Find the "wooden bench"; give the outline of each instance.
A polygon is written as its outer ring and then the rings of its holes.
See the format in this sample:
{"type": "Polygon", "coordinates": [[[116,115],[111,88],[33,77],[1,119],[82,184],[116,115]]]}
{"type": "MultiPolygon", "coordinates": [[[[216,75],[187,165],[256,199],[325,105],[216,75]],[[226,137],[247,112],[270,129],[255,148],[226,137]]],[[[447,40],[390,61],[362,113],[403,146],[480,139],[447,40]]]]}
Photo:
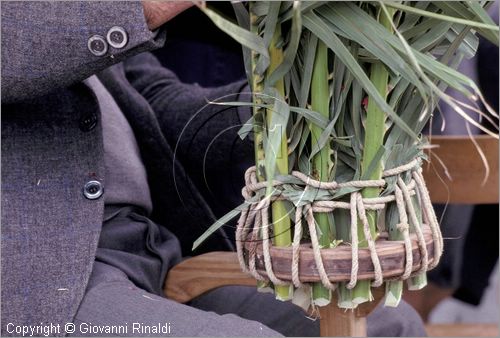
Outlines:
{"type": "MultiPolygon", "coordinates": [[[[477,204],[496,204],[499,200],[499,180],[498,176],[499,154],[499,145],[497,140],[489,136],[475,136],[474,140],[481,149],[490,168],[489,176],[485,179],[485,167],[476,146],[468,137],[456,136],[440,136],[432,138],[432,143],[438,147],[432,150],[432,165],[424,165],[424,174],[433,202],[438,203],[477,204]],[[443,167],[439,163],[438,158],[445,164],[452,179],[448,179],[443,167]]],[[[499,336],[499,329],[497,324],[459,323],[461,324],[430,324],[425,326],[429,336],[477,337],[482,336],[499,336]]],[[[428,309],[452,292],[429,287],[409,295],[414,299],[418,297],[424,302],[431,303],[422,305],[428,309]]]]}

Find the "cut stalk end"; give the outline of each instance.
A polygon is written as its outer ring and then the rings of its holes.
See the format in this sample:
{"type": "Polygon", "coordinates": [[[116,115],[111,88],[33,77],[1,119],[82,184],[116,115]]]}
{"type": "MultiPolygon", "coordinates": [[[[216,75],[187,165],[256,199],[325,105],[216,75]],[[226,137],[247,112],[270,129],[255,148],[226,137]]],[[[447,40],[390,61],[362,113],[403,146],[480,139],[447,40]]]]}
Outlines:
{"type": "Polygon", "coordinates": [[[329,304],[330,304],[332,296],[330,290],[325,287],[320,283],[314,283],[313,285],[312,292],[312,296],[314,305],[320,306],[325,306],[329,304]]]}
{"type": "Polygon", "coordinates": [[[257,281],[257,291],[260,293],[274,293],[274,291],[270,282],[264,281],[257,281]]]}
{"type": "Polygon", "coordinates": [[[397,307],[401,301],[403,289],[403,282],[401,281],[390,281],[386,283],[386,289],[385,306],[392,307],[397,307]]]}
{"type": "Polygon", "coordinates": [[[359,281],[355,287],[352,291],[353,298],[352,301],[355,304],[360,304],[371,301],[374,299],[372,295],[370,285],[370,281],[359,281]]]}
{"type": "Polygon", "coordinates": [[[293,297],[293,285],[275,285],[275,295],[277,300],[283,301],[287,301],[292,299],[293,297]]]}
{"type": "Polygon", "coordinates": [[[425,272],[410,278],[408,281],[408,290],[413,291],[420,290],[424,288],[427,284],[427,276],[425,272]]]}
{"type": "Polygon", "coordinates": [[[353,299],[352,290],[348,289],[347,288],[345,283],[340,283],[337,290],[338,298],[338,302],[337,304],[339,308],[348,309],[354,309],[358,306],[351,300],[353,299]]]}

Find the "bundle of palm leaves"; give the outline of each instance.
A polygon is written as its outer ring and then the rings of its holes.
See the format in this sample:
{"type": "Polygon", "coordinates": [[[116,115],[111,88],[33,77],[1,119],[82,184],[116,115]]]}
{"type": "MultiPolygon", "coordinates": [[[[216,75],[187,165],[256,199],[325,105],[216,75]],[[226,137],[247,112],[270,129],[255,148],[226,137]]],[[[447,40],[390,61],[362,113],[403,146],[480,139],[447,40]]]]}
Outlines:
{"type": "MultiPolygon", "coordinates": [[[[429,142],[421,133],[435,111],[440,100],[449,105],[469,123],[494,136],[496,132],[487,130],[464,110],[476,112],[483,119],[494,120],[499,117],[484,100],[480,91],[474,82],[456,70],[462,59],[474,56],[478,43],[478,34],[498,45],[498,28],[485,11],[491,2],[479,1],[329,2],[251,1],[234,5],[238,23],[231,22],[207,7],[201,8],[214,23],[243,45],[247,75],[253,94],[253,116],[240,131],[242,138],[253,131],[257,180],[268,183],[267,189],[253,199],[254,204],[267,196],[286,194],[288,198],[275,200],[271,207],[272,241],[274,246],[291,246],[295,208],[303,201],[320,199],[318,191],[300,191],[272,186],[275,179],[285,180],[293,170],[309,175],[313,180],[343,182],[381,179],[383,170],[397,167],[425,156],[423,150],[429,142]],[[460,102],[444,92],[449,86],[469,98],[469,102],[460,102]]],[[[326,248],[351,244],[349,211],[339,209],[332,212],[314,214],[320,246],[326,248]]],[[[381,230],[387,232],[390,240],[402,240],[402,232],[397,226],[400,218],[394,202],[381,211],[367,211],[371,237],[376,238],[381,230]]],[[[369,281],[360,281],[352,290],[343,282],[337,284],[339,307],[352,308],[372,299],[369,281]]],[[[319,282],[308,287],[313,304],[322,306],[330,303],[332,291],[319,282]]],[[[394,193],[397,179],[389,178],[384,188],[370,187],[359,189],[365,199],[394,193]]],[[[396,306],[401,298],[403,281],[388,281],[386,285],[386,305],[396,306]]],[[[294,288],[290,285],[273,285],[261,281],[260,288],[272,288],[280,300],[294,299],[294,288]]],[[[194,245],[199,244],[217,228],[238,215],[248,205],[249,201],[215,223],[194,245]]],[[[426,283],[425,272],[408,278],[409,289],[421,289],[426,283]]],[[[343,201],[357,188],[344,188],[327,198],[343,201]]],[[[368,246],[360,223],[358,247],[368,246]]],[[[416,195],[413,202],[420,219],[423,211],[416,195]]],[[[412,177],[401,175],[407,183],[412,177]]],[[[232,102],[224,104],[245,104],[232,102]]]]}

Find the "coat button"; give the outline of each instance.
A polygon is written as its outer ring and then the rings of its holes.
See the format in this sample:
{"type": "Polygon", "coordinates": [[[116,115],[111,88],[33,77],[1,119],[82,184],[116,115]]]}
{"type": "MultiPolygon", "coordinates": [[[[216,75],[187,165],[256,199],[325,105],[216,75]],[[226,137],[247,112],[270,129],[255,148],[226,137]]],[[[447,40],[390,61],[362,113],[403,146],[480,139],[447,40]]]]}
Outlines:
{"type": "Polygon", "coordinates": [[[94,35],[88,39],[88,48],[91,53],[97,56],[102,56],[106,54],[108,49],[108,44],[104,38],[102,36],[98,35],[94,35]]]}
{"type": "Polygon", "coordinates": [[[109,44],[111,46],[115,48],[120,49],[124,47],[127,43],[128,41],[128,37],[126,32],[123,28],[118,26],[113,26],[108,32],[106,37],[109,44]]]}
{"type": "Polygon", "coordinates": [[[97,199],[102,196],[104,190],[102,184],[98,181],[93,180],[86,183],[83,190],[83,193],[86,198],[90,200],[94,200],[97,199]]]}
{"type": "Polygon", "coordinates": [[[95,113],[91,113],[81,118],[79,122],[79,126],[80,130],[84,132],[88,132],[92,130],[96,127],[97,123],[97,116],[95,113]]]}

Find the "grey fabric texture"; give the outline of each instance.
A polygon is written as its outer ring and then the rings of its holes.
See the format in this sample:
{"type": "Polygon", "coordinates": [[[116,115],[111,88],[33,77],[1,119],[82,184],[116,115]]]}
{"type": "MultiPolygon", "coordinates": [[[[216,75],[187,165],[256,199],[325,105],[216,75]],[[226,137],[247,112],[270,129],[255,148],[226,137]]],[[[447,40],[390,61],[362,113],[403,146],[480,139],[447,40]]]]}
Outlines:
{"type": "Polygon", "coordinates": [[[96,262],[92,276],[89,283],[89,288],[74,320],[76,328],[75,333],[71,336],[217,336],[234,337],[238,336],[263,337],[281,335],[262,324],[254,321],[244,320],[240,317],[233,314],[219,315],[213,312],[204,311],[163,298],[140,289],[130,282],[122,271],[100,262],[96,262]],[[169,323],[171,330],[170,334],[150,334],[133,331],[133,323],[142,323],[147,326],[169,323]],[[129,331],[118,334],[102,333],[91,333],[85,331],[89,323],[96,326],[126,325],[129,331]]]}
{"type": "MultiPolygon", "coordinates": [[[[80,81],[111,64],[146,49],[161,45],[165,34],[161,29],[153,41],[149,38],[140,4],[129,2],[56,2],[2,2],[2,195],[2,227],[1,231],[2,259],[2,335],[7,335],[6,324],[33,325],[41,323],[64,324],[72,320],[80,303],[91,272],[103,219],[104,199],[88,200],[82,195],[83,186],[90,180],[99,180],[106,189],[100,109],[94,93],[80,81]],[[123,49],[98,59],[87,50],[87,37],[93,33],[103,35],[113,24],[126,27],[130,43],[123,49]],[[88,131],[80,130],[81,121],[93,114],[97,115],[97,127],[88,131]],[[39,48],[30,49],[35,42],[39,48]],[[33,66],[37,70],[36,77],[32,71],[33,66]]],[[[187,247],[215,218],[180,163],[174,157],[157,117],[145,99],[127,81],[123,65],[102,76],[117,103],[125,114],[138,138],[150,185],[154,190],[156,212],[152,217],[165,227],[188,237],[184,242],[187,247]],[[179,191],[189,192],[189,198],[181,200],[173,186],[174,174],[179,191]]],[[[194,102],[201,88],[181,86],[170,72],[161,85],[172,89],[166,91],[176,94],[176,104],[188,103],[193,112],[206,103],[207,90],[194,102]]],[[[205,249],[222,250],[229,248],[223,236],[209,240],[205,249]]],[[[220,88],[214,95],[238,92],[242,84],[220,88]]],[[[177,108],[173,106],[159,110],[162,114],[176,118],[177,108]]],[[[163,117],[164,124],[172,124],[168,117],[163,117]]],[[[143,69],[157,74],[155,67],[143,69]]],[[[217,109],[208,109],[208,113],[215,113],[217,109]]],[[[220,130],[210,130],[216,135],[220,130]]],[[[227,113],[235,114],[234,108],[227,113]]]]}
{"type": "Polygon", "coordinates": [[[90,180],[98,180],[104,183],[104,167],[101,124],[89,131],[82,131],[79,126],[82,119],[99,111],[94,94],[84,85],[78,82],[120,60],[144,50],[160,46],[164,40],[164,32],[158,33],[155,38],[147,28],[140,2],[13,2],[1,1],[2,93],[2,222],[1,235],[2,335],[6,334],[6,324],[27,325],[44,322],[64,324],[71,321],[82,298],[91,271],[102,222],[103,199],[89,200],[82,195],[83,185],[90,180]],[[105,36],[109,28],[115,25],[125,27],[130,41],[125,48],[118,50],[110,49],[107,55],[99,58],[91,54],[87,47],[87,39],[94,34],[105,36]]]}
{"type": "Polygon", "coordinates": [[[102,143],[102,131],[99,124],[93,131],[83,132],[79,129],[79,120],[97,109],[93,95],[87,87],[81,84],[50,95],[11,106],[2,104],[1,146],[2,152],[2,216],[1,239],[2,335],[6,335],[6,325],[10,322],[20,326],[43,322],[62,323],[70,322],[83,296],[87,280],[90,275],[102,222],[103,200],[88,200],[83,196],[82,189],[87,180],[104,180],[104,167],[102,143]]]}
{"type": "MultiPolygon", "coordinates": [[[[226,238],[225,229],[235,232],[231,226],[221,228],[198,249],[192,253],[192,243],[218,218],[214,215],[212,202],[233,196],[241,200],[241,187],[244,183],[243,175],[247,167],[245,161],[252,163],[253,147],[250,142],[243,142],[236,133],[241,123],[235,108],[216,105],[207,105],[207,101],[223,97],[230,102],[238,99],[238,94],[245,85],[244,81],[219,88],[203,88],[199,86],[180,83],[175,74],[165,68],[148,52],[131,58],[124,63],[113,66],[99,74],[100,79],[116,100],[134,130],[148,174],[148,179],[153,201],[152,220],[166,227],[180,239],[183,255],[191,255],[211,251],[231,249],[234,245],[226,238]],[[206,195],[199,192],[208,185],[205,177],[215,178],[225,184],[216,184],[208,183],[210,190],[206,195]]],[[[227,212],[228,206],[224,205],[227,212]]]]}
{"type": "Polygon", "coordinates": [[[105,171],[104,213],[103,224],[96,254],[96,260],[118,268],[138,287],[160,295],[168,269],[180,261],[181,257],[181,251],[177,238],[165,228],[157,225],[145,216],[150,214],[152,210],[152,202],[146,172],[135,136],[127,120],[113,98],[95,75],[84,81],[95,93],[101,113],[103,136],[105,171]]]}
{"type": "Polygon", "coordinates": [[[162,30],[153,34],[146,25],[141,1],[1,1],[2,71],[2,102],[9,103],[49,93],[57,87],[63,88],[80,81],[99,71],[140,52],[163,46],[166,31],[162,30]],[[91,54],[87,47],[88,39],[95,34],[104,37],[112,26],[122,26],[128,34],[128,42],[125,48],[117,49],[110,47],[106,55],[99,57],[91,54]]]}
{"type": "Polygon", "coordinates": [[[110,206],[106,205],[103,225],[96,254],[96,261],[103,262],[120,269],[137,286],[149,292],[159,295],[163,294],[163,286],[168,270],[181,261],[181,251],[178,239],[166,228],[157,224],[146,217],[142,209],[131,206],[110,206]]]}
{"type": "Polygon", "coordinates": [[[108,205],[117,205],[121,204],[135,206],[144,209],[146,214],[150,214],[152,210],[152,204],[149,187],[147,181],[147,175],[134,134],[127,120],[113,98],[102,84],[98,78],[94,75],[84,81],[93,91],[96,96],[101,113],[104,149],[105,175],[106,187],[104,193],[105,212],[108,205]]]}

